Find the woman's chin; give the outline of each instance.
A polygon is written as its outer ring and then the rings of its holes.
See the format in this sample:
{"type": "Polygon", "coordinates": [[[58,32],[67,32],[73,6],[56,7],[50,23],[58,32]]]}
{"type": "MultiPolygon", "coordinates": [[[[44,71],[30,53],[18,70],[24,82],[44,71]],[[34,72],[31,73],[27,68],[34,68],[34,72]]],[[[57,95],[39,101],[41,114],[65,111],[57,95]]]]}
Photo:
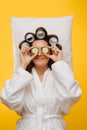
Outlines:
{"type": "Polygon", "coordinates": [[[40,63],[36,64],[37,67],[45,67],[47,65],[40,63]]]}
{"type": "Polygon", "coordinates": [[[47,63],[45,63],[42,61],[43,62],[38,62],[34,65],[41,68],[42,67],[46,67],[47,65],[47,63]]]}
{"type": "Polygon", "coordinates": [[[46,67],[48,63],[49,60],[47,59],[41,59],[33,61],[35,66],[40,67],[46,67]]]}

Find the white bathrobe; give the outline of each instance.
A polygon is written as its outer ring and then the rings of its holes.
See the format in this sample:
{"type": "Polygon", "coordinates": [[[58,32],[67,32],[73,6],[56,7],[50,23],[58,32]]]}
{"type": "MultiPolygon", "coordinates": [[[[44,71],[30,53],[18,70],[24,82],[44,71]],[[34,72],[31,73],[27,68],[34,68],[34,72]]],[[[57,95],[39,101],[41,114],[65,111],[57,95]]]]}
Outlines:
{"type": "Polygon", "coordinates": [[[45,71],[44,76],[42,82],[41,82],[35,69],[33,67],[32,72],[31,74],[20,67],[18,69],[14,74],[11,80],[8,80],[5,84],[2,92],[1,95],[0,95],[3,102],[4,103],[11,109],[16,111],[17,113],[21,115],[22,118],[19,120],[18,121],[17,125],[16,130],[66,130],[66,125],[62,118],[64,115],[69,113],[69,110],[71,106],[72,105],[78,101],[82,92],[77,81],[74,78],[73,74],[71,70],[68,66],[64,61],[59,61],[53,64],[52,65],[52,70],[48,69],[45,71]]]}

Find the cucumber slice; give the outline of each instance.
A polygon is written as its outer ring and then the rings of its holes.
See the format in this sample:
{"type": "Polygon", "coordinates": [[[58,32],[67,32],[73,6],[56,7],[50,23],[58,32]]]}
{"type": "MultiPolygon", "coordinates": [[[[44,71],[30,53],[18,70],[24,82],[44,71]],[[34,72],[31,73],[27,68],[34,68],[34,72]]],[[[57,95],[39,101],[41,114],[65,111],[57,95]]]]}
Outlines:
{"type": "Polygon", "coordinates": [[[34,47],[35,48],[32,48],[31,52],[34,54],[38,54],[38,48],[34,47]]]}
{"type": "Polygon", "coordinates": [[[43,47],[42,50],[42,52],[46,54],[47,52],[48,54],[48,48],[47,47],[43,47]]]}

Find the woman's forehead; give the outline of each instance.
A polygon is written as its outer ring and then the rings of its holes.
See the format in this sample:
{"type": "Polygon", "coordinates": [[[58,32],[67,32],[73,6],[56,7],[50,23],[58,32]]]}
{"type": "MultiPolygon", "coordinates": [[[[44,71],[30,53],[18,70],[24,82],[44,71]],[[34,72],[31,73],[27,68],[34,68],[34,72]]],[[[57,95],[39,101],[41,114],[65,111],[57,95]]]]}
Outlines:
{"type": "Polygon", "coordinates": [[[35,40],[32,45],[33,46],[40,47],[47,46],[49,44],[44,40],[35,40]]]}

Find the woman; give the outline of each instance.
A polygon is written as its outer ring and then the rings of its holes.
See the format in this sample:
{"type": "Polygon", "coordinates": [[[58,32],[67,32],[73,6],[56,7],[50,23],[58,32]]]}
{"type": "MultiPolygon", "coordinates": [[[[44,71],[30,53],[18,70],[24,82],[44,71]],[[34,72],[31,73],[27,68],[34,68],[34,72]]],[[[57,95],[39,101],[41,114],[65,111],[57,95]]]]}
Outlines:
{"type": "Polygon", "coordinates": [[[17,125],[16,130],[66,130],[66,125],[62,118],[65,114],[68,114],[71,106],[79,100],[81,94],[81,90],[78,83],[74,78],[73,74],[71,70],[65,61],[62,60],[62,48],[58,43],[58,37],[55,35],[48,35],[46,30],[42,27],[41,27],[36,30],[35,34],[31,33],[27,33],[25,36],[25,40],[22,41],[19,46],[20,49],[21,65],[14,74],[11,80],[8,80],[5,84],[5,85],[1,94],[1,98],[4,104],[5,104],[11,109],[16,111],[22,118],[18,121],[17,125]]]}

